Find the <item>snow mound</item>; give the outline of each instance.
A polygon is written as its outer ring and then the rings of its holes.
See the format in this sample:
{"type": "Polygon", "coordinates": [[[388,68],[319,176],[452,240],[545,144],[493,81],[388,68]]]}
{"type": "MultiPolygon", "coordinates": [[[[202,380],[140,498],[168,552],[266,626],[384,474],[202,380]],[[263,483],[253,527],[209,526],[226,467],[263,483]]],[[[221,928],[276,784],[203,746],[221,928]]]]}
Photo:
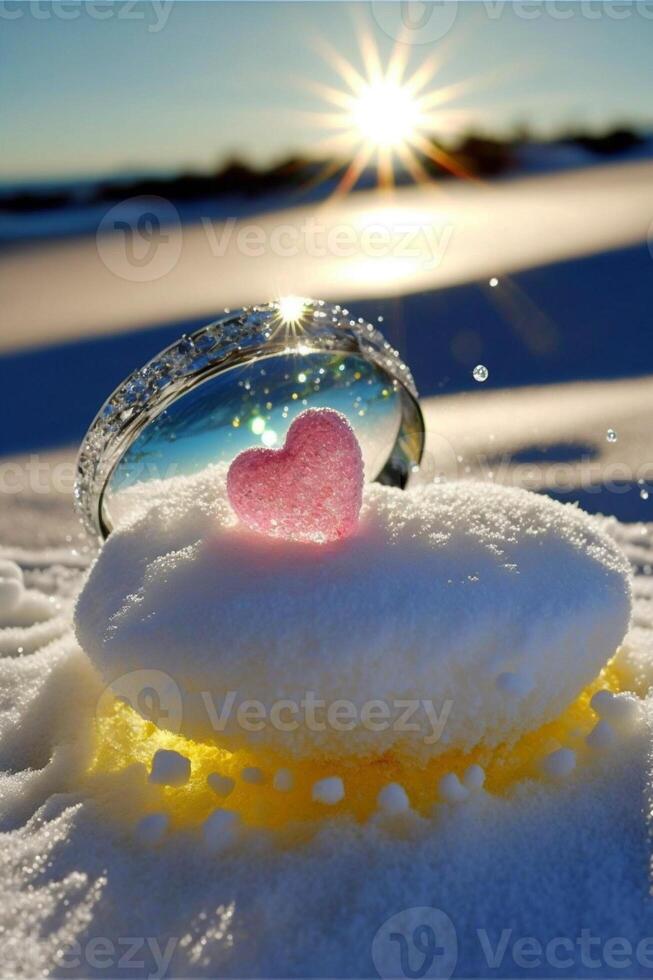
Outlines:
{"type": "Polygon", "coordinates": [[[182,710],[171,714],[176,729],[193,738],[265,743],[291,755],[363,755],[391,750],[419,759],[447,749],[508,741],[554,717],[593,679],[623,639],[631,615],[628,565],[619,547],[583,511],[525,491],[471,483],[436,485],[405,492],[378,485],[366,486],[359,530],[348,538],[325,545],[274,540],[238,525],[225,497],[223,468],[215,467],[198,476],[167,482],[165,496],[152,488],[136,516],[109,537],[78,600],[75,617],[78,640],[108,684],[120,683],[123,675],[142,670],[164,672],[180,695],[182,710]],[[252,699],[259,703],[255,727],[240,708],[252,699]],[[342,715],[329,714],[330,706],[344,700],[350,705],[342,715]],[[307,694],[318,707],[310,713],[306,707],[307,694]]]}

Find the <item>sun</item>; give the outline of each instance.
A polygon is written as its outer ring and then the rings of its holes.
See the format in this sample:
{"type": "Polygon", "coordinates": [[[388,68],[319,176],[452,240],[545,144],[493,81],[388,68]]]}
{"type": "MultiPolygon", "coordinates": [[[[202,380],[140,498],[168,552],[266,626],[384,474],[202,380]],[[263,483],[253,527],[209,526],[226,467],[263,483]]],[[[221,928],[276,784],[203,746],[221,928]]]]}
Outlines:
{"type": "Polygon", "coordinates": [[[457,109],[450,104],[468,86],[470,79],[455,84],[437,86],[432,82],[443,64],[434,54],[423,60],[409,74],[407,66],[411,45],[399,41],[385,64],[370,33],[363,30],[359,35],[362,67],[356,67],[323,41],[318,44],[325,61],[337,74],[341,83],[338,87],[304,79],[304,85],[316,92],[329,106],[328,111],[308,112],[308,118],[324,135],[315,146],[316,152],[326,154],[331,158],[317,180],[324,180],[347,166],[337,189],[343,193],[353,188],[367,168],[375,165],[380,186],[392,185],[397,171],[401,169],[418,182],[430,179],[427,163],[431,161],[459,176],[469,176],[441,146],[438,140],[459,130],[470,121],[470,110],[457,109]]]}
{"type": "Polygon", "coordinates": [[[352,108],[352,121],[358,128],[363,138],[378,147],[399,148],[413,140],[418,129],[420,116],[418,103],[405,88],[390,80],[382,79],[367,86],[357,98],[352,108]]]}

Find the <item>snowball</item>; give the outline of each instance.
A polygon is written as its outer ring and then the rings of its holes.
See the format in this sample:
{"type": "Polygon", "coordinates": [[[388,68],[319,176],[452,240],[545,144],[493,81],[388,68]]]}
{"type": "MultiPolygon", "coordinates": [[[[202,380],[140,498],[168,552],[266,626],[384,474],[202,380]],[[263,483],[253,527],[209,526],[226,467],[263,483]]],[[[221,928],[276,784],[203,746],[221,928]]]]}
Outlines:
{"type": "Polygon", "coordinates": [[[24,591],[22,584],[16,579],[0,577],[0,615],[4,615],[13,612],[19,604],[24,591]]]}
{"type": "Polygon", "coordinates": [[[570,774],[574,769],[576,764],[576,756],[575,752],[567,748],[561,748],[546,756],[541,763],[542,771],[548,776],[552,778],[563,778],[570,774]]]}
{"type": "Polygon", "coordinates": [[[167,814],[163,812],[156,812],[148,815],[141,819],[137,824],[134,831],[135,839],[141,844],[145,846],[155,846],[160,844],[166,836],[169,826],[169,818],[167,814]]]}
{"type": "Polygon", "coordinates": [[[479,764],[472,764],[466,770],[463,777],[463,783],[465,788],[472,792],[479,791],[483,787],[485,779],[485,771],[479,764]]]}
{"type": "Polygon", "coordinates": [[[294,782],[294,778],[292,772],[287,769],[280,769],[275,774],[273,778],[273,786],[275,790],[282,792],[288,792],[293,788],[294,782]]]}
{"type": "Polygon", "coordinates": [[[612,746],[616,738],[614,730],[610,724],[604,720],[600,720],[586,737],[586,743],[590,748],[598,750],[604,750],[612,746]]]}
{"type": "Polygon", "coordinates": [[[379,792],[377,800],[379,809],[389,814],[394,815],[408,811],[410,807],[409,799],[403,787],[397,783],[390,783],[379,792]]]}
{"type": "Polygon", "coordinates": [[[223,809],[216,809],[206,819],[203,824],[202,831],[204,843],[212,852],[217,853],[231,846],[237,839],[240,828],[240,817],[236,812],[223,809]]]}
{"type": "Polygon", "coordinates": [[[468,799],[469,793],[469,789],[461,783],[458,776],[453,773],[448,773],[441,778],[438,784],[438,792],[440,797],[446,802],[456,804],[461,803],[468,799]]]}
{"type": "Polygon", "coordinates": [[[5,559],[0,559],[0,616],[8,614],[12,612],[16,609],[20,602],[24,592],[23,571],[15,562],[5,559]]]}
{"type": "Polygon", "coordinates": [[[608,690],[599,690],[593,697],[590,704],[599,717],[619,729],[626,730],[633,726],[640,714],[640,707],[637,699],[633,696],[626,693],[616,695],[608,690]]]}
{"type": "Polygon", "coordinates": [[[333,805],[338,803],[344,798],[345,794],[343,780],[339,777],[328,777],[317,781],[313,784],[312,791],[312,798],[314,801],[329,805],[333,805]]]}
{"type": "Polygon", "coordinates": [[[418,761],[455,747],[467,752],[481,743],[491,748],[555,718],[597,674],[622,641],[630,616],[629,567],[621,551],[593,517],[539,494],[482,483],[439,484],[407,491],[367,484],[357,533],[324,545],[273,539],[240,526],[224,495],[225,467],[216,466],[195,477],[178,477],[148,488],[137,514],[108,537],[76,604],[76,631],[81,644],[107,683],[135,669],[161,670],[171,677],[183,700],[182,735],[248,748],[252,736],[237,709],[244,700],[259,700],[266,714],[256,741],[291,756],[366,756],[391,751],[418,761]],[[300,704],[308,691],[327,706],[345,697],[354,706],[354,726],[312,725],[300,704]],[[496,680],[504,674],[531,679],[530,693],[510,697],[496,680]],[[285,698],[295,704],[294,726],[273,724],[272,710],[285,698]],[[386,725],[366,723],[365,704],[380,700],[387,711],[386,725]],[[399,724],[407,700],[418,706],[409,726],[399,724]]]}
{"type": "Polygon", "coordinates": [[[24,578],[22,569],[17,563],[8,559],[0,559],[0,579],[12,579],[18,581],[22,586],[24,583],[24,578]]]}
{"type": "Polygon", "coordinates": [[[185,784],[190,779],[191,765],[190,760],[185,756],[173,750],[160,749],[154,754],[149,781],[155,784],[177,786],[185,784]]]}
{"type": "Polygon", "coordinates": [[[235,787],[235,783],[234,779],[220,775],[219,773],[212,773],[207,776],[207,782],[211,789],[219,796],[225,798],[230,795],[235,787]]]}

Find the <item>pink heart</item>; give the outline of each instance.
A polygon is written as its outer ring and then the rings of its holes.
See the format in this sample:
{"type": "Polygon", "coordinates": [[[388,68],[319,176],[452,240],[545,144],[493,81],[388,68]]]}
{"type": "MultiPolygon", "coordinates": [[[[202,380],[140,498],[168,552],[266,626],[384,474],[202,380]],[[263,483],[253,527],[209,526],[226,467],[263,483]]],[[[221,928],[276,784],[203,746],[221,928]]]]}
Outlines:
{"type": "Polygon", "coordinates": [[[257,532],[297,541],[328,542],[344,537],[355,529],[362,502],[363,464],[360,447],[348,420],[339,412],[326,408],[307,410],[299,415],[289,428],[284,448],[277,450],[254,448],[242,452],[233,461],[227,474],[227,493],[232,506],[241,521],[257,532]]]}

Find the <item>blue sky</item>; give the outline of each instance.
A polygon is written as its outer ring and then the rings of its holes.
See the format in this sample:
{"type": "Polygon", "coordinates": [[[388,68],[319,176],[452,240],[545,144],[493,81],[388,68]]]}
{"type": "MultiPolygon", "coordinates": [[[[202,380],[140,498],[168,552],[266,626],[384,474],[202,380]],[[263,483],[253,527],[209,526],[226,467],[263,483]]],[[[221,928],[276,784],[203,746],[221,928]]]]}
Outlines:
{"type": "Polygon", "coordinates": [[[653,1],[603,5],[596,0],[527,4],[464,2],[436,6],[429,12],[392,3],[298,2],[206,2],[86,4],[6,3],[0,14],[0,124],[4,136],[0,172],[1,179],[61,177],[135,169],[206,168],[235,153],[264,165],[294,149],[307,154],[315,150],[319,133],[308,125],[301,111],[326,108],[305,80],[341,84],[333,69],[315,50],[315,41],[324,37],[351,62],[361,65],[356,41],[357,23],[366,24],[384,61],[389,57],[402,14],[413,18],[409,64],[414,69],[434,51],[445,59],[434,84],[448,86],[473,77],[476,82],[451,104],[467,113],[465,124],[496,132],[523,123],[544,133],[575,124],[600,127],[621,119],[643,125],[653,121],[653,1]]]}

